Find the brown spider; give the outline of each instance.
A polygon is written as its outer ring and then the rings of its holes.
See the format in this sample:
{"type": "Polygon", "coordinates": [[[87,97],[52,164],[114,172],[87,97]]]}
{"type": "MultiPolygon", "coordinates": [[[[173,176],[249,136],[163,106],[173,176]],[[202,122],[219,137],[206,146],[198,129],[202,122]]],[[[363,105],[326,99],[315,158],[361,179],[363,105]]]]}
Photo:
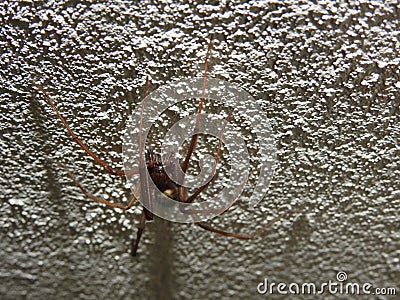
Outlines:
{"type": "MultiPolygon", "coordinates": [[[[146,78],[144,97],[140,122],[139,139],[140,158],[139,161],[139,169],[133,170],[112,169],[108,164],[103,161],[95,154],[76,136],[58,110],[48,94],[44,90],[41,86],[36,84],[36,86],[53,109],[73,140],[98,164],[109,174],[119,176],[139,174],[140,178],[140,190],[144,203],[148,203],[151,207],[151,196],[147,192],[149,183],[145,172],[149,173],[151,178],[158,189],[171,199],[183,203],[192,203],[195,198],[213,181],[210,180],[195,191],[189,198],[186,194],[185,187],[177,184],[168,177],[166,168],[176,166],[171,166],[162,161],[160,155],[155,153],[150,149],[146,150],[145,161],[143,161],[142,150],[142,120],[148,86],[148,79],[146,78]]],[[[202,96],[200,99],[197,114],[196,123],[186,156],[181,168],[185,175],[196,144],[200,119],[205,93],[208,64],[208,60],[212,44],[212,40],[210,40],[205,59],[202,96]]],[[[214,228],[207,224],[201,221],[195,221],[194,224],[205,230],[229,237],[240,239],[251,239],[260,234],[289,213],[295,212],[290,210],[285,213],[275,218],[254,232],[246,235],[233,233],[214,228]]],[[[127,210],[132,207],[137,197],[134,193],[129,201],[126,205],[112,202],[104,200],[89,193],[80,183],[66,167],[62,166],[74,183],[81,191],[85,195],[89,198],[97,202],[116,208],[127,210]]],[[[142,210],[136,238],[132,242],[132,256],[136,255],[141,236],[144,230],[146,221],[153,220],[153,214],[148,208],[147,204],[142,210]]],[[[221,148],[223,130],[222,130],[211,176],[213,179],[221,148]]],[[[220,213],[227,211],[233,203],[234,199],[225,207],[216,211],[220,213]]],[[[201,211],[192,211],[188,210],[187,213],[201,213],[201,211]]],[[[225,126],[228,121],[229,115],[225,122],[225,126]]]]}

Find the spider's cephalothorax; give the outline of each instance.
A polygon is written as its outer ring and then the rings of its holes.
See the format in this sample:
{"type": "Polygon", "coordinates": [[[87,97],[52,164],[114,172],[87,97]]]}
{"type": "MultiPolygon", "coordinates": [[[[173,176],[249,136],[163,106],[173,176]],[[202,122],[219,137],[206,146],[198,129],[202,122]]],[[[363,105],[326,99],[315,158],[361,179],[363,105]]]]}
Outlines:
{"type": "Polygon", "coordinates": [[[166,196],[176,201],[178,197],[178,188],[176,184],[169,177],[166,171],[167,168],[171,169],[174,168],[173,164],[169,162],[163,163],[162,159],[160,154],[154,153],[152,149],[148,149],[146,153],[146,159],[147,169],[154,183],[161,192],[166,196]]]}

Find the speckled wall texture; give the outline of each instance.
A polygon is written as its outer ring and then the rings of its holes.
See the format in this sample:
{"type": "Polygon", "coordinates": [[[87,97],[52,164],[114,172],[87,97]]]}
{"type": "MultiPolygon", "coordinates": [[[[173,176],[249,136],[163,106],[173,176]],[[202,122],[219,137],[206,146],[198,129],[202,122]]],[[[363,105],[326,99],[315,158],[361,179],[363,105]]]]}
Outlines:
{"type": "MultiPolygon", "coordinates": [[[[264,299],[285,298],[276,289],[262,293],[265,279],[270,283],[313,283],[318,287],[329,282],[371,284],[369,291],[400,292],[400,107],[400,7],[397,1],[214,1],[203,4],[192,1],[118,1],[82,3],[75,1],[1,1],[0,10],[0,293],[0,299],[264,299]],[[87,199],[55,161],[67,164],[89,191],[100,197],[125,201],[130,193],[123,178],[105,175],[68,135],[34,83],[41,83],[76,133],[101,158],[117,168],[122,166],[122,135],[128,118],[141,101],[146,75],[150,92],[178,78],[202,75],[207,44],[211,34],[214,42],[209,63],[209,77],[225,80],[239,86],[251,94],[269,118],[276,143],[276,170],[267,193],[253,211],[238,201],[230,211],[210,222],[213,226],[243,234],[252,232],[289,208],[305,212],[286,217],[254,240],[246,241],[215,235],[191,224],[181,224],[158,219],[148,224],[136,258],[130,256],[130,244],[139,221],[140,205],[127,212],[108,208],[87,199]]],[[[345,299],[350,295],[324,290],[324,299],[345,299]]],[[[388,295],[373,295],[379,299],[396,298],[388,295]]],[[[359,299],[371,299],[372,295],[364,295],[359,299]]],[[[205,195],[217,192],[211,187],[205,195]]],[[[308,298],[300,293],[295,299],[308,298]]]]}

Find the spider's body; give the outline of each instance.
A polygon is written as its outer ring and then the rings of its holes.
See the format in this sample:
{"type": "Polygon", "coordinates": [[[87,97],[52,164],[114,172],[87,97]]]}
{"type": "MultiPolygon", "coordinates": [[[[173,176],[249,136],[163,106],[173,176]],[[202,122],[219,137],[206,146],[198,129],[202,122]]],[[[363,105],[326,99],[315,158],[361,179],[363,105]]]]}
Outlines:
{"type": "Polygon", "coordinates": [[[163,163],[162,159],[160,154],[154,153],[152,149],[148,149],[146,153],[146,161],[148,173],[149,173],[151,178],[158,189],[160,191],[166,196],[174,200],[178,200],[178,187],[175,182],[170,179],[166,171],[166,167],[170,169],[174,168],[173,164],[169,163],[170,162],[163,163]]]}

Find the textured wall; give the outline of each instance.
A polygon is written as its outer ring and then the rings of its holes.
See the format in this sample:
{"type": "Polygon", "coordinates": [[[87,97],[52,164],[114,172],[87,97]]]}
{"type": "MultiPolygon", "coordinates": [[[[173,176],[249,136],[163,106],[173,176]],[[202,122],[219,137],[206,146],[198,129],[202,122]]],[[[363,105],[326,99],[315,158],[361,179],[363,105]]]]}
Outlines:
{"type": "MultiPolygon", "coordinates": [[[[375,287],[395,287],[400,294],[400,181],[399,111],[400,99],[400,8],[396,1],[352,1],[340,4],[335,1],[229,2],[173,4],[116,2],[81,4],[71,1],[37,3],[7,2],[0,3],[0,75],[1,164],[0,191],[0,299],[78,299],[264,299],[266,295],[257,294],[257,285],[265,279],[275,282],[312,282],[318,284],[335,280],[339,271],[347,272],[349,282],[370,283],[375,287]],[[308,209],[309,213],[287,218],[253,241],[243,241],[210,234],[197,227],[157,220],[147,226],[138,258],[129,257],[130,239],[135,233],[140,207],[125,213],[90,202],[81,194],[64,172],[47,158],[58,160],[70,166],[89,190],[97,195],[124,200],[129,195],[123,180],[103,174],[71,140],[32,82],[41,82],[78,135],[97,153],[114,166],[121,166],[121,134],[129,114],[141,100],[145,77],[149,74],[151,90],[178,77],[201,75],[208,38],[212,32],[215,38],[208,74],[239,85],[252,94],[270,118],[277,143],[277,169],[268,193],[255,212],[237,208],[214,221],[215,226],[244,233],[254,230],[287,208],[308,209]]],[[[344,295],[324,293],[326,298],[344,298],[344,295]]]]}

